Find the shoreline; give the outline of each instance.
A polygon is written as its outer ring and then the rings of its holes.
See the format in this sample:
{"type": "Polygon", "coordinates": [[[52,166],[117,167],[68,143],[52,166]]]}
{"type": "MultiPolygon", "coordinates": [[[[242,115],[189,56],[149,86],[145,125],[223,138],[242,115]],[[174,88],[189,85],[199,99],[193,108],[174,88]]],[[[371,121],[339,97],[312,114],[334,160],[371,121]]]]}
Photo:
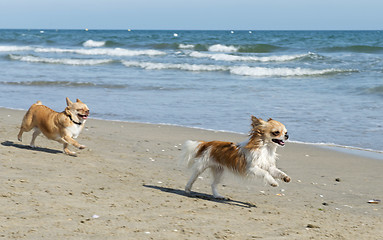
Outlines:
{"type": "Polygon", "coordinates": [[[287,184],[279,181],[279,187],[273,188],[264,184],[262,179],[244,180],[229,177],[224,179],[218,188],[220,193],[231,200],[223,201],[212,198],[210,187],[211,178],[207,170],[195,183],[192,196],[183,191],[190,174],[183,166],[177,165],[181,147],[186,140],[217,140],[239,142],[245,139],[244,135],[165,125],[107,121],[89,118],[78,139],[79,143],[88,146],[83,150],[76,150],[78,157],[71,157],[62,153],[62,144],[38,136],[36,141],[37,149],[28,148],[32,133],[25,133],[23,142],[17,142],[17,133],[25,111],[12,110],[0,108],[0,156],[2,173],[0,177],[0,211],[4,213],[0,217],[0,238],[11,239],[223,239],[365,239],[379,240],[383,235],[383,203],[369,204],[369,200],[383,200],[382,175],[383,161],[309,145],[288,142],[285,147],[277,150],[279,157],[277,165],[293,179],[287,184]]]}
{"type": "MultiPolygon", "coordinates": [[[[333,143],[319,143],[305,142],[293,140],[289,140],[290,143],[300,144],[307,145],[315,146],[315,147],[333,150],[353,155],[370,158],[374,159],[383,160],[383,151],[381,150],[364,148],[351,146],[342,145],[333,143]]],[[[167,123],[156,123],[144,122],[121,120],[94,118],[90,117],[89,120],[95,119],[93,120],[105,121],[126,123],[141,124],[155,125],[170,126],[200,130],[206,131],[226,133],[231,134],[235,134],[247,136],[247,133],[244,133],[226,130],[219,130],[211,129],[196,127],[182,125],[167,123]]],[[[26,112],[28,109],[20,109],[4,107],[0,106],[0,110],[5,109],[18,111],[22,111],[26,112]]]]}

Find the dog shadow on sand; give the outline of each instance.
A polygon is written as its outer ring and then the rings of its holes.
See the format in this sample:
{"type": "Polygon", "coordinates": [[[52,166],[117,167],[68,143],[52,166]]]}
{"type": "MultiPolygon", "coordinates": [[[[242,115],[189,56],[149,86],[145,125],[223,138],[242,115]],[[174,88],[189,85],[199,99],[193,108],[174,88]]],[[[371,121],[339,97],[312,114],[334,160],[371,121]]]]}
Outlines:
{"type": "Polygon", "coordinates": [[[247,208],[256,208],[256,205],[252,203],[248,202],[244,202],[230,199],[229,198],[225,199],[219,199],[215,198],[211,195],[202,193],[193,192],[193,191],[189,194],[182,190],[164,187],[151,185],[144,184],[143,186],[149,188],[155,189],[164,192],[175,194],[186,197],[193,198],[197,198],[213,202],[226,204],[234,206],[242,207],[247,208]]]}
{"type": "Polygon", "coordinates": [[[37,147],[32,147],[28,145],[21,144],[15,143],[11,141],[5,141],[1,143],[1,145],[9,147],[13,147],[21,149],[30,150],[35,151],[48,153],[53,154],[58,154],[58,153],[62,154],[63,152],[61,151],[47,148],[37,147]]]}

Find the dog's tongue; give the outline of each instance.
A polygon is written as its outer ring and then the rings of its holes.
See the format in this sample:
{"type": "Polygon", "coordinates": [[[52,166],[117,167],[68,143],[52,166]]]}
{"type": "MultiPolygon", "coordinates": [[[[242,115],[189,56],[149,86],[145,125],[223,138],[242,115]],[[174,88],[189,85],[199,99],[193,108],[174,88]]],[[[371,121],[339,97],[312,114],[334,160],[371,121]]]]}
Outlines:
{"type": "Polygon", "coordinates": [[[282,140],[277,139],[273,139],[274,142],[282,146],[286,145],[284,144],[286,143],[282,140]]]}
{"type": "Polygon", "coordinates": [[[83,115],[79,114],[78,116],[83,119],[87,119],[88,116],[87,115],[83,115]]]}

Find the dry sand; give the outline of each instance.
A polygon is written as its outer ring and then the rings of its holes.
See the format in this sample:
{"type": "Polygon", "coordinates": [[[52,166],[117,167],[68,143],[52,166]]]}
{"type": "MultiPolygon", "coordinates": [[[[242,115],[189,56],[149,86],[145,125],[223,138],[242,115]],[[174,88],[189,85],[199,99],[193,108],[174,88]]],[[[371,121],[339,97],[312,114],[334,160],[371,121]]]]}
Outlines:
{"type": "Polygon", "coordinates": [[[209,176],[206,172],[194,185],[193,196],[186,195],[183,190],[190,173],[182,166],[177,165],[181,144],[188,139],[243,141],[247,136],[241,135],[171,126],[107,121],[89,119],[78,141],[89,148],[77,151],[79,157],[71,157],[63,154],[61,144],[39,136],[36,141],[38,148],[31,150],[28,146],[32,133],[24,133],[24,142],[18,142],[16,137],[24,112],[0,108],[0,158],[1,162],[0,189],[0,239],[194,239],[383,239],[383,202],[376,204],[366,203],[371,199],[383,199],[383,161],[361,157],[308,145],[289,143],[283,148],[277,149],[280,156],[278,164],[292,179],[291,183],[282,183],[276,188],[264,185],[263,180],[241,181],[226,177],[219,187],[220,193],[232,199],[228,201],[217,201],[211,197],[209,176]]]}

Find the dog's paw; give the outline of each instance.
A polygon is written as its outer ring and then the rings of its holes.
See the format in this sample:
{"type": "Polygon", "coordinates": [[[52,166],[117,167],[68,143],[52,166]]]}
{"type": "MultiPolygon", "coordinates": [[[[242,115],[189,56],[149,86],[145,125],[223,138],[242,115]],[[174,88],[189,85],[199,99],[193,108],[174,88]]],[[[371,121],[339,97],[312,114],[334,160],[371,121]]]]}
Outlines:
{"type": "Polygon", "coordinates": [[[227,201],[231,199],[226,197],[225,197],[218,194],[219,195],[213,195],[215,199],[220,200],[222,200],[227,201]]]}
{"type": "Polygon", "coordinates": [[[76,152],[73,152],[67,149],[64,150],[65,154],[66,154],[70,156],[77,157],[77,156],[76,152]]]}
{"type": "Polygon", "coordinates": [[[278,187],[280,185],[276,182],[274,183],[269,184],[273,187],[278,187]]]}
{"type": "Polygon", "coordinates": [[[291,181],[291,178],[289,176],[285,176],[283,179],[283,181],[287,183],[291,181]]]}
{"type": "Polygon", "coordinates": [[[189,195],[191,194],[191,187],[187,185],[185,188],[185,193],[189,195]]]}
{"type": "Polygon", "coordinates": [[[77,148],[81,149],[85,149],[87,147],[85,145],[81,145],[77,148]]]}

